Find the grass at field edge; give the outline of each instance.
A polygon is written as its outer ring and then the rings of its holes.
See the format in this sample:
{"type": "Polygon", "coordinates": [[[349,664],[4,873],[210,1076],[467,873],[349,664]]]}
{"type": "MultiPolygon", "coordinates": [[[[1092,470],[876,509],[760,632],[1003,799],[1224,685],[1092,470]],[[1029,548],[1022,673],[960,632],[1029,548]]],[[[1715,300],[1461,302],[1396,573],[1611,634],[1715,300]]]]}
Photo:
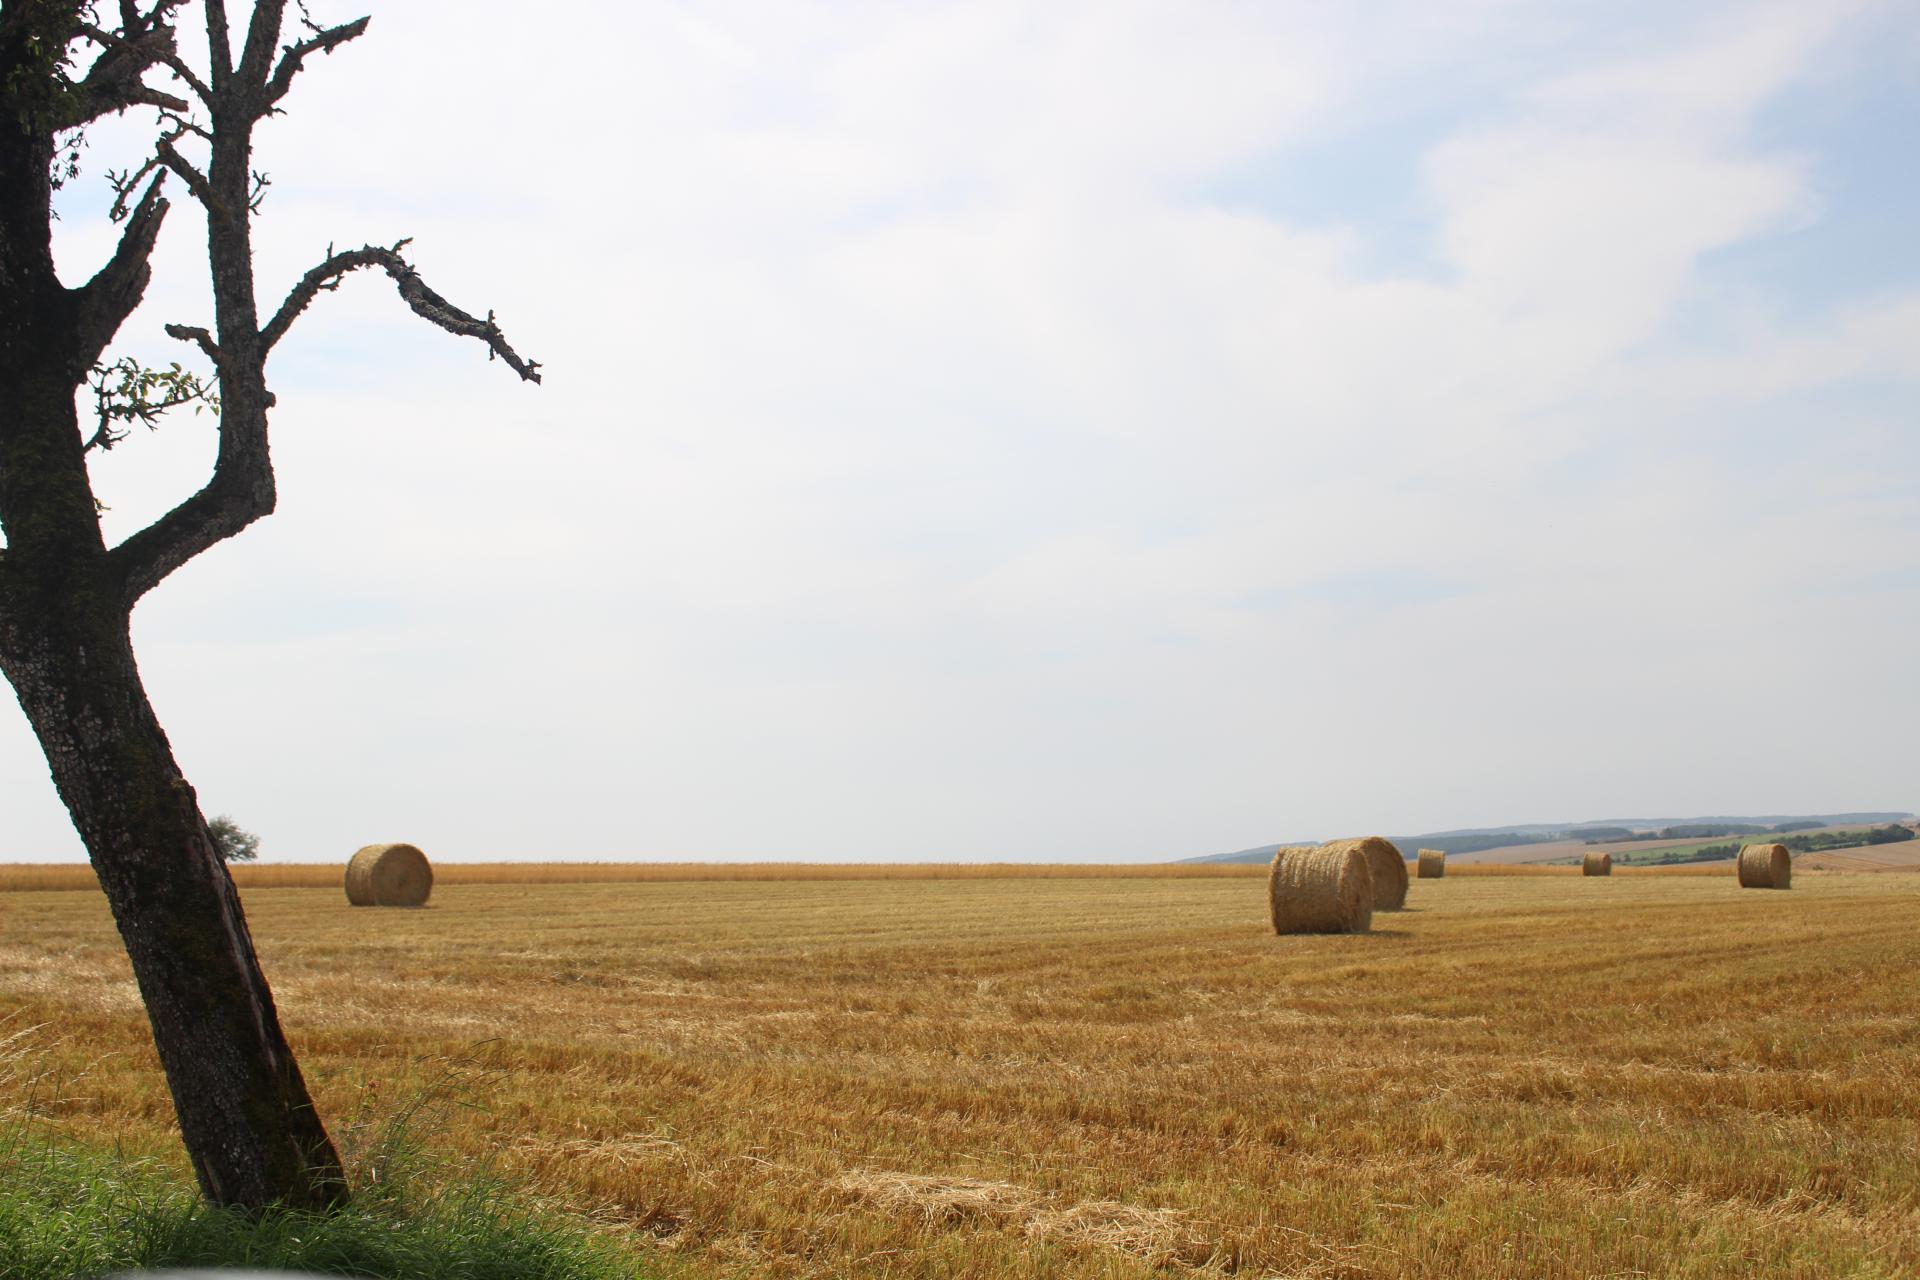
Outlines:
{"type": "Polygon", "coordinates": [[[650,1274],[637,1259],[591,1231],[590,1227],[484,1174],[435,1182],[408,1175],[362,1183],[349,1205],[330,1213],[271,1211],[257,1218],[208,1205],[179,1173],[160,1164],[62,1142],[27,1125],[0,1125],[0,1275],[10,1280],[84,1280],[125,1271],[176,1268],[246,1268],[406,1280],[630,1280],[650,1274]]]}

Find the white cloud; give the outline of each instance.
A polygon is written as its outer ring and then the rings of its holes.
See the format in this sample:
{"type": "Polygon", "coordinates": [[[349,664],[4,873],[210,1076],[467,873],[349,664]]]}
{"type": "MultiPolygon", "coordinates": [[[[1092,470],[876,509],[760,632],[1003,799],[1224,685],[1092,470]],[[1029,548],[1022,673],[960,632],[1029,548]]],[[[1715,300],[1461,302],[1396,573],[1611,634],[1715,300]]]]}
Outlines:
{"type": "MultiPolygon", "coordinates": [[[[444,19],[400,5],[308,76],[263,150],[275,178],[259,252],[262,281],[291,281],[328,243],[413,236],[428,278],[459,304],[493,309],[551,376],[537,391],[403,312],[379,279],[324,297],[276,359],[282,510],[143,603],[137,633],[162,716],[208,804],[264,831],[270,852],[324,857],[388,832],[461,854],[1169,857],[1290,836],[1637,811],[1900,804],[1886,743],[1805,746],[1840,694],[1920,701],[1897,643],[1786,612],[1765,629],[1728,625],[1831,580],[1899,582],[1915,521],[1874,489],[1877,466],[1915,453],[1909,436],[1862,408],[1810,443],[1778,407],[1767,449],[1744,446],[1722,421],[1763,399],[1896,383],[1911,407],[1920,294],[1910,262],[1877,295],[1823,314],[1704,290],[1703,260],[1824,216],[1805,155],[1756,144],[1753,117],[1845,31],[1851,9],[1736,7],[1707,23],[1647,16],[1637,39],[1595,41],[1570,11],[1529,6],[1220,7],[610,5],[580,43],[474,6],[431,74],[421,61],[444,19]],[[1360,217],[1312,225],[1204,198],[1210,177],[1322,143],[1397,145],[1441,82],[1449,105],[1406,189],[1428,213],[1434,270],[1363,268],[1374,228],[1360,217]],[[1785,741],[1765,762],[1706,746],[1702,736],[1763,708],[1785,741]]],[[[132,527],[192,488],[210,456],[206,431],[186,424],[113,453],[100,470],[116,530],[132,527]]],[[[16,857],[69,842],[22,725],[0,726],[0,771],[22,781],[16,857]]],[[[195,229],[179,209],[149,320],[193,318],[195,229]]],[[[100,249],[101,229],[76,217],[63,247],[100,249]]],[[[1881,592],[1875,608],[1911,619],[1912,589],[1881,592]]]]}

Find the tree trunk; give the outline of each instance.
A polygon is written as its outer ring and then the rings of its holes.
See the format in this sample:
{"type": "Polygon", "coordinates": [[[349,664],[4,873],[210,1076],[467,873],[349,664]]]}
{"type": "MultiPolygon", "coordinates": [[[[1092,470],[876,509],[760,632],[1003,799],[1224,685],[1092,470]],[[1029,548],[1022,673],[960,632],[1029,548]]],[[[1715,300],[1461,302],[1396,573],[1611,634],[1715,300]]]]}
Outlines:
{"type": "Polygon", "coordinates": [[[82,590],[52,609],[12,610],[0,632],[0,661],[44,749],[57,787],[86,845],[127,948],[179,1118],[183,1138],[205,1195],[215,1204],[257,1209],[276,1203],[316,1209],[342,1201],[346,1190],[339,1157],[309,1098],[294,1056],[286,1043],[230,877],[212,847],[193,791],[182,775],[146,696],[133,656],[126,613],[82,590]]]}
{"type": "Polygon", "coordinates": [[[202,816],[147,699],[132,653],[129,629],[134,593],[104,547],[76,414],[74,392],[149,280],[146,258],[163,209],[142,205],[112,262],[87,288],[66,289],[56,274],[51,251],[53,128],[42,117],[62,102],[55,58],[75,35],[80,10],[70,5],[5,6],[0,22],[0,309],[0,669],[12,683],[97,872],[131,960],[191,1160],[204,1193],[213,1203],[258,1210],[274,1203],[319,1209],[345,1198],[342,1167],[282,1033],[231,879],[212,848],[202,816]]]}
{"type": "Polygon", "coordinates": [[[129,614],[140,597],[179,566],[273,510],[275,496],[266,417],[275,400],[264,379],[267,354],[314,297],[355,269],[381,267],[416,314],[450,332],[478,339],[526,381],[539,382],[538,364],[514,353],[493,319],[469,315],[426,286],[395,246],[333,253],[301,279],[262,330],[253,274],[250,222],[263,181],[251,167],[251,131],[286,94],[305,59],[358,37],[367,18],[324,29],[307,20],[304,38],[283,45],[284,0],[256,0],[236,65],[225,4],[207,3],[207,83],[174,56],[173,3],[121,3],[118,34],[90,30],[99,6],[79,0],[0,1],[0,540],[0,668],[15,688],[101,881],[132,962],[190,1155],[206,1196],[221,1205],[323,1207],[345,1198],[342,1168],[283,1036],[234,888],[150,706],[132,655],[129,614]],[[177,177],[206,211],[216,331],[169,324],[169,335],[196,343],[215,368],[220,390],[219,444],[212,476],[200,490],[110,551],[103,544],[73,398],[145,291],[166,202],[156,175],[133,204],[113,254],[83,286],[65,288],[54,267],[51,233],[55,138],[75,146],[74,129],[135,104],[166,108],[152,160],[126,181],[128,198],[153,169],[177,177]],[[140,79],[162,67],[206,106],[211,126],[180,123],[193,105],[140,79]],[[184,138],[206,140],[210,160],[204,173],[172,147],[184,138]],[[83,76],[69,62],[90,41],[99,55],[83,76]]]}

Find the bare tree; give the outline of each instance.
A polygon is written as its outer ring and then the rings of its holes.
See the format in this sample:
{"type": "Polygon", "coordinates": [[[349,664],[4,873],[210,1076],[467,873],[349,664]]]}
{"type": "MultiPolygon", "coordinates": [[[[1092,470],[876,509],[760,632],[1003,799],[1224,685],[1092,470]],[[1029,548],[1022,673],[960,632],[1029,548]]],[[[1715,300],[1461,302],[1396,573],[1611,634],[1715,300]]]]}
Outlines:
{"type": "Polygon", "coordinates": [[[516,355],[493,320],[466,314],[426,286],[397,245],[328,252],[261,321],[252,263],[252,226],[264,180],[252,167],[253,129],[280,105],[308,61],[362,34],[367,18],[326,28],[307,20],[284,42],[285,0],[256,0],[236,53],[225,0],[205,0],[206,60],[197,66],[178,52],[174,22],[186,0],[0,0],[0,533],[0,666],[15,690],[103,886],[130,957],[199,1184],[216,1204],[328,1206],[346,1195],[340,1160],[285,1039],[234,888],[144,690],[130,640],[130,612],[143,595],[185,562],[273,511],[276,487],[269,451],[267,357],[313,300],[356,269],[379,268],[415,313],[451,333],[476,338],[523,379],[538,382],[537,365],[516,355]],[[86,458],[168,407],[216,394],[193,374],[101,363],[106,347],[141,301],[150,277],[149,259],[168,210],[162,184],[173,178],[206,210],[214,324],[165,326],[211,363],[219,410],[217,459],[206,485],[117,546],[106,545],[86,458]],[[75,132],[100,117],[139,106],[158,111],[153,152],[143,165],[113,177],[122,232],[114,252],[83,285],[67,288],[56,274],[52,250],[53,190],[75,172],[75,132]],[[90,386],[96,421],[83,424],[75,397],[90,386]]]}

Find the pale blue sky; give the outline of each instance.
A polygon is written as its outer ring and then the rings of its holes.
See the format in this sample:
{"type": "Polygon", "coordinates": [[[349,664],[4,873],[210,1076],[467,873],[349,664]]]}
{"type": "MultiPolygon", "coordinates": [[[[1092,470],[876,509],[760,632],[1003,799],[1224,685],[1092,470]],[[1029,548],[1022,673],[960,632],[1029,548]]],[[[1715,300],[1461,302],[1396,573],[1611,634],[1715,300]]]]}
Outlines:
{"type": "MultiPolygon", "coordinates": [[[[583,47],[500,2],[468,5],[448,50],[430,6],[380,6],[366,38],[315,64],[262,144],[271,187],[258,243],[263,296],[337,244],[409,236],[434,286],[468,308],[492,308],[550,377],[536,390],[411,317],[375,279],[325,298],[274,359],[281,510],[165,583],[136,614],[136,638],[161,717],[206,805],[260,831],[268,857],[339,858],[372,839],[413,839],[436,857],[1166,858],[1293,839],[1563,816],[1916,807],[1909,746],[1920,690],[1910,655],[1919,618],[1920,195],[1906,123],[1920,117],[1920,4],[1901,2],[1682,5],[1597,3],[604,5],[571,28],[602,33],[583,47]]],[[[102,458],[96,477],[119,536],[196,486],[211,454],[207,423],[184,420],[102,458]]],[[[33,741],[13,709],[0,712],[1,858],[78,857],[33,741]]],[[[160,324],[204,319],[190,210],[178,205],[127,350],[174,359],[160,324]]],[[[83,184],[59,231],[62,268],[80,276],[111,235],[83,184]]],[[[124,163],[133,128],[95,137],[92,168],[124,163]]]]}

